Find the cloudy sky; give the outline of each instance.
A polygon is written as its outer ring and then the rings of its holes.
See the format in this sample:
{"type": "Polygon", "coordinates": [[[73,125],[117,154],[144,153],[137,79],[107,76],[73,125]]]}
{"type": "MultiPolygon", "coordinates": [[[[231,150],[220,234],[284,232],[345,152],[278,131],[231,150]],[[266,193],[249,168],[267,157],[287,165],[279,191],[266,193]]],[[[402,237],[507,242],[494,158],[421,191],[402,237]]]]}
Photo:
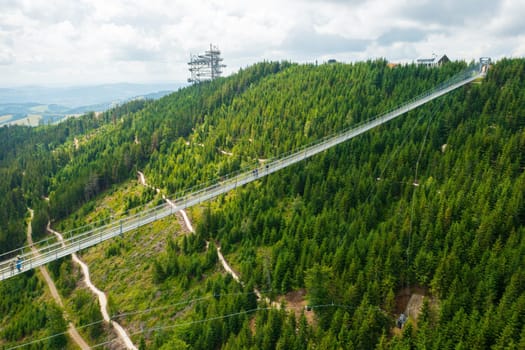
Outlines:
{"type": "Polygon", "coordinates": [[[322,62],[332,58],[347,62],[382,57],[392,61],[412,61],[416,58],[445,53],[451,58],[469,60],[483,56],[495,57],[525,57],[525,0],[267,0],[261,1],[233,0],[0,0],[0,87],[27,85],[51,86],[124,82],[140,83],[147,82],[184,82],[189,76],[187,64],[190,54],[204,52],[212,42],[221,48],[227,75],[261,60],[290,60],[300,62],[322,62]]]}

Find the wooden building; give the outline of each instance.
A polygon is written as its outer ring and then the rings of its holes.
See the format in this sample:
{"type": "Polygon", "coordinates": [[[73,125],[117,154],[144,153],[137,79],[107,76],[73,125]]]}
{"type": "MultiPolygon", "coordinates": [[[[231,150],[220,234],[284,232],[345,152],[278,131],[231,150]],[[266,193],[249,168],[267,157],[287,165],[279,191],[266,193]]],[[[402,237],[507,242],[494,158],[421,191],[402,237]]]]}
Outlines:
{"type": "Polygon", "coordinates": [[[417,65],[420,65],[428,67],[437,67],[441,66],[446,63],[450,62],[450,60],[447,56],[447,55],[438,56],[434,54],[433,54],[432,58],[420,58],[416,60],[417,65]]]}

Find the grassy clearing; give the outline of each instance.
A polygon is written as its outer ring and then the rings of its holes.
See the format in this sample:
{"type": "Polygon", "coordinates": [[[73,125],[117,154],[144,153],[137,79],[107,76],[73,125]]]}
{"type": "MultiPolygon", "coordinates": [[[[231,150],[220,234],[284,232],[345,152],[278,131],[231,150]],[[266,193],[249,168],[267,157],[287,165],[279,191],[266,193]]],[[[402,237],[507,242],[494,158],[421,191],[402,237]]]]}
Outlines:
{"type": "MultiPolygon", "coordinates": [[[[110,314],[115,314],[121,309],[126,309],[119,306],[121,299],[123,304],[132,305],[141,298],[149,298],[150,295],[142,293],[147,285],[151,283],[151,279],[140,279],[140,284],[135,277],[138,265],[144,272],[150,269],[148,260],[153,254],[149,252],[161,250],[164,245],[163,238],[151,233],[167,225],[156,223],[138,231],[129,232],[125,237],[119,237],[91,248],[79,254],[81,258],[89,265],[92,282],[101,290],[107,292],[110,305],[110,314]],[[138,287],[129,294],[125,289],[126,284],[138,287]],[[146,264],[140,266],[138,260],[146,264]],[[150,251],[150,244],[155,245],[150,251]]],[[[80,332],[92,345],[114,339],[115,335],[107,325],[98,321],[102,319],[97,299],[85,286],[82,282],[82,276],[77,266],[72,263],[71,259],[67,258],[57,264],[55,271],[59,281],[57,285],[66,301],[66,307],[75,324],[81,327],[80,332]],[[92,326],[82,328],[82,326],[94,322],[92,326]]],[[[129,212],[135,212],[144,200],[152,196],[150,191],[132,180],[121,185],[115,186],[81,208],[66,220],[53,225],[57,230],[64,232],[88,224],[99,225],[107,219],[117,217],[129,212]]],[[[153,198],[146,206],[153,206],[157,199],[153,198]]]]}
{"type": "Polygon", "coordinates": [[[160,284],[154,284],[153,277],[154,261],[164,254],[168,240],[173,239],[178,245],[182,239],[179,225],[173,216],[156,222],[131,233],[122,239],[118,238],[112,242],[105,242],[84,253],[82,257],[89,265],[92,272],[92,281],[101,289],[108,293],[111,315],[121,315],[117,319],[126,329],[130,334],[140,333],[132,337],[135,343],[139,343],[141,336],[154,337],[155,334],[141,334],[141,330],[180,323],[192,319],[193,308],[196,304],[207,302],[194,300],[210,294],[204,290],[203,279],[214,279],[223,273],[217,268],[213,271],[206,272],[206,276],[182,284],[178,278],[171,278],[160,284]]]}
{"type": "MultiPolygon", "coordinates": [[[[132,335],[132,339],[137,345],[143,336],[149,341],[157,336],[156,332],[142,332],[142,330],[168,325],[172,325],[194,319],[194,307],[207,301],[198,299],[211,297],[211,293],[206,289],[207,281],[213,281],[226,275],[218,265],[211,270],[203,271],[203,275],[196,278],[181,276],[170,278],[160,284],[155,284],[153,280],[154,261],[162,261],[169,240],[173,240],[177,245],[182,246],[182,230],[175,216],[170,216],[116,238],[105,242],[81,252],[80,258],[89,265],[92,282],[108,296],[109,313],[132,335]]],[[[62,230],[66,230],[83,224],[96,222],[109,217],[118,217],[126,212],[133,213],[139,209],[130,205],[151,194],[151,190],[142,186],[135,180],[131,180],[108,191],[81,208],[67,219],[54,226],[62,230]]],[[[93,295],[87,296],[83,283],[77,282],[75,288],[68,293],[66,304],[74,318],[75,325],[82,325],[101,318],[100,311],[95,312],[90,305],[98,303],[93,295]]],[[[87,335],[93,345],[110,339],[115,336],[106,326],[81,329],[82,334],[87,335]]],[[[196,208],[190,210],[190,215],[193,219],[201,217],[203,210],[196,208]]],[[[159,195],[155,194],[146,207],[157,205],[162,200],[159,195]]],[[[77,267],[69,266],[69,270],[76,271],[77,267]]],[[[182,332],[183,328],[176,327],[176,332],[182,332]]],[[[73,265],[69,259],[65,263],[73,265]]]]}

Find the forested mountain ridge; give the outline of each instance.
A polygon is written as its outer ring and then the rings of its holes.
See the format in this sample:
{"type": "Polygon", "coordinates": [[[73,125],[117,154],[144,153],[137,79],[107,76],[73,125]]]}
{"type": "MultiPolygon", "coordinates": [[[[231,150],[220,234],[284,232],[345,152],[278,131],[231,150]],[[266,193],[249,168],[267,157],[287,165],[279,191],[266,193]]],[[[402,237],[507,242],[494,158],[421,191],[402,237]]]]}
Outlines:
{"type": "MultiPolygon", "coordinates": [[[[146,271],[154,277],[153,291],[208,284],[201,292],[237,293],[240,287],[213,275],[215,260],[204,250],[204,240],[217,240],[245,280],[245,294],[255,285],[272,296],[305,288],[311,305],[338,305],[316,309],[317,323],[312,326],[281,311],[265,311],[194,325],[184,331],[143,336],[145,344],[152,348],[186,343],[193,348],[461,348],[520,348],[524,341],[524,260],[525,127],[524,60],[502,60],[493,66],[484,82],[467,86],[345,144],[217,200],[197,223],[197,234],[170,244],[146,271]],[[416,325],[410,323],[398,337],[389,332],[397,315],[396,297],[401,289],[415,286],[426,290],[438,306],[426,305],[416,325]],[[255,316],[255,330],[250,324],[255,316]]],[[[23,128],[5,128],[14,151],[2,156],[4,170],[24,175],[3,184],[19,209],[7,211],[23,217],[27,200],[45,209],[40,197],[50,194],[50,218],[57,220],[72,213],[84,202],[90,203],[112,185],[134,176],[136,170],[144,169],[149,180],[169,193],[228,174],[254,162],[273,157],[375,115],[434,86],[466,66],[458,62],[436,70],[411,66],[389,69],[383,60],[349,65],[304,65],[262,63],[231,77],[192,87],[152,103],[146,103],[128,111],[110,111],[100,117],[86,115],[83,130],[69,128],[70,135],[41,143],[28,142],[23,128]],[[30,143],[33,153],[21,151],[19,145],[30,143]],[[39,164],[35,175],[27,176],[32,164],[39,164]]],[[[189,319],[197,320],[250,309],[255,303],[248,297],[221,297],[195,309],[189,319]]],[[[66,131],[59,126],[35,130],[43,136],[66,131]]],[[[21,220],[7,220],[14,226],[21,220]]]]}

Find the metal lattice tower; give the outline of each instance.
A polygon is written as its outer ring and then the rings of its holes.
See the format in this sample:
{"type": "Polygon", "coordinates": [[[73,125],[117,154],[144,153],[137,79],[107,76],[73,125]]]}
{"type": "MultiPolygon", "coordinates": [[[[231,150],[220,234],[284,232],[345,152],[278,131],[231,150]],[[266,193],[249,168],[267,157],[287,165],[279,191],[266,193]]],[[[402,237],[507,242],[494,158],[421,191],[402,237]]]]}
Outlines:
{"type": "Polygon", "coordinates": [[[203,54],[197,55],[191,55],[190,60],[188,63],[191,76],[187,81],[193,83],[198,83],[202,81],[209,80],[213,80],[216,78],[221,76],[222,72],[222,68],[226,67],[226,65],[222,64],[223,58],[219,57],[221,53],[217,46],[210,45],[210,49],[203,54]]]}

